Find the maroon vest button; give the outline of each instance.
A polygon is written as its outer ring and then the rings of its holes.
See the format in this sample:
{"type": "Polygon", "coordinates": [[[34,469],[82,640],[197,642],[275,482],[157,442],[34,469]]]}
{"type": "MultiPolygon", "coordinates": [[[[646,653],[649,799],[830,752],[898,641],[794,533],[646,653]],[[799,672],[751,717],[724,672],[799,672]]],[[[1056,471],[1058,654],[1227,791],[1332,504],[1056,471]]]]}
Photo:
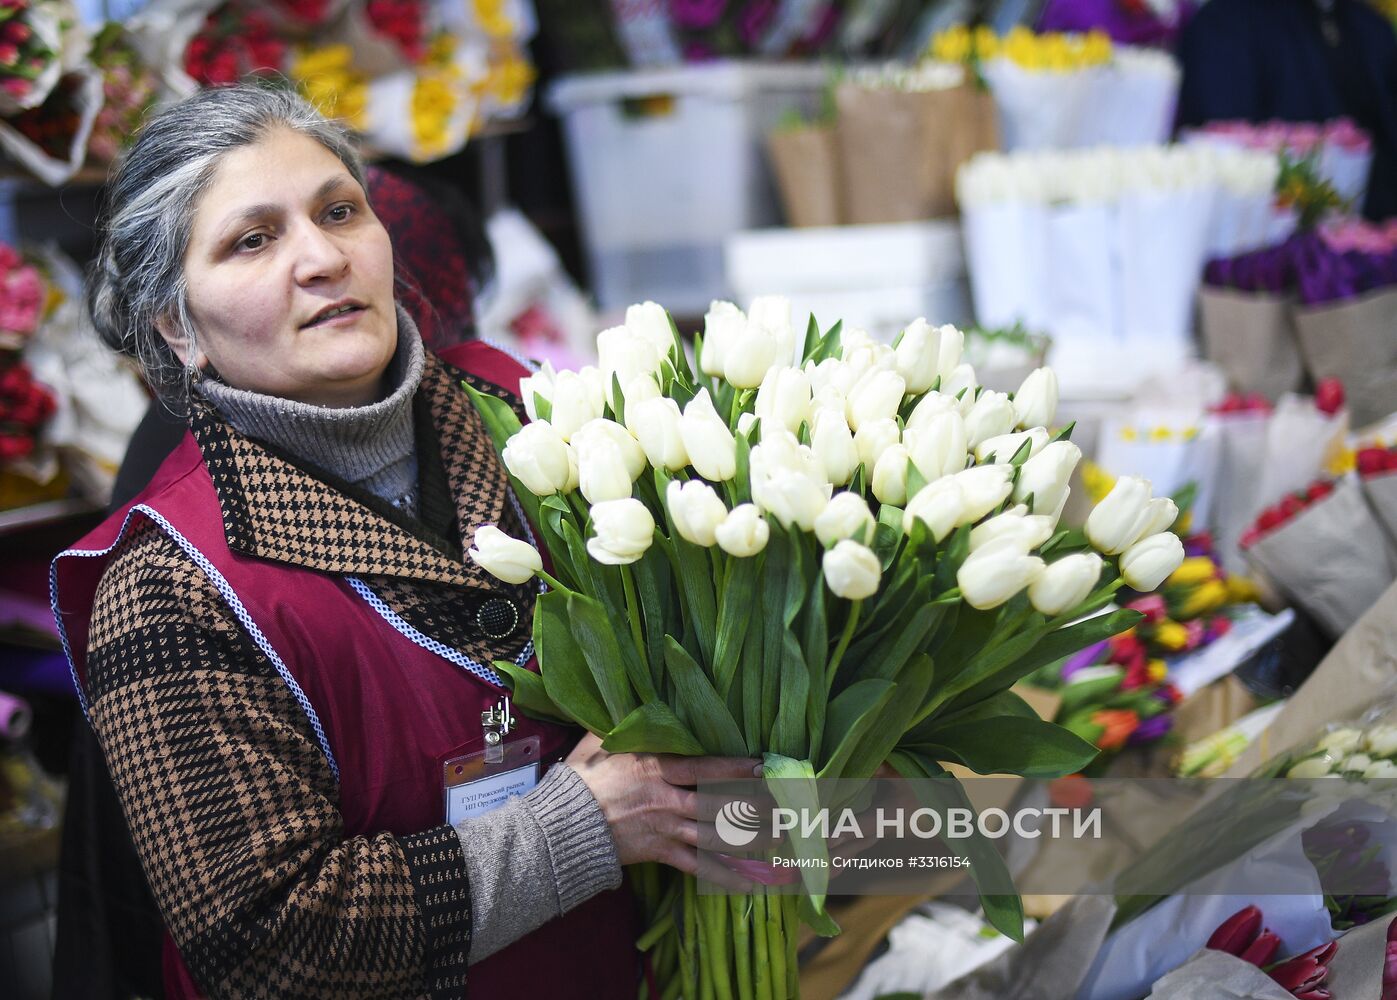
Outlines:
{"type": "Polygon", "coordinates": [[[486,637],[497,640],[506,638],[514,633],[520,623],[520,610],[513,601],[502,598],[492,598],[485,601],[478,607],[475,618],[477,626],[486,637]]]}

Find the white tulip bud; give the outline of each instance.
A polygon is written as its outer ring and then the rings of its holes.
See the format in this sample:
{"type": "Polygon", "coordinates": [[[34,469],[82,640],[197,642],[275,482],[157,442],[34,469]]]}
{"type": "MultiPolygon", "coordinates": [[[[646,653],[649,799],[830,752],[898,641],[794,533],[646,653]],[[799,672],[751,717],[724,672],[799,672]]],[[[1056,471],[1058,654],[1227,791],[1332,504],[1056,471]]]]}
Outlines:
{"type": "Polygon", "coordinates": [[[925,479],[930,481],[965,470],[967,460],[967,438],[964,422],[959,414],[952,410],[935,415],[915,429],[909,427],[904,436],[905,443],[914,463],[925,479]]]}
{"type": "Polygon", "coordinates": [[[666,488],[666,504],[676,532],[687,541],[706,548],[711,547],[716,543],[715,530],[727,518],[727,508],[710,485],[697,479],[682,483],[671,481],[666,488]]]}
{"type": "Polygon", "coordinates": [[[746,330],[742,337],[725,345],[723,377],[736,388],[743,389],[757,388],[771,368],[778,364],[778,343],[777,334],[749,320],[746,330]]]}
{"type": "MultiPolygon", "coordinates": [[[[941,391],[945,395],[947,386],[959,368],[964,346],[964,333],[952,324],[945,324],[938,328],[939,340],[938,376],[943,380],[941,391]]],[[[973,387],[974,379],[973,370],[969,370],[970,383],[973,387]]],[[[954,396],[954,391],[948,395],[954,396]]]]}
{"type": "Polygon", "coordinates": [[[987,465],[973,467],[957,473],[953,477],[963,491],[964,504],[958,525],[973,524],[999,506],[1009,495],[1011,488],[1010,482],[1011,468],[1004,465],[987,465]]]}
{"type": "Polygon", "coordinates": [[[1120,554],[1140,537],[1140,530],[1145,524],[1151,489],[1150,481],[1136,476],[1121,476],[1110,492],[1090,513],[1085,525],[1085,532],[1093,547],[1106,554],[1120,554]]]}
{"type": "Polygon", "coordinates": [[[782,425],[791,432],[797,432],[802,424],[811,420],[812,392],[808,376],[798,368],[784,367],[773,367],[766,374],[757,393],[754,409],[758,418],[782,425]]]}
{"type": "Polygon", "coordinates": [[[597,337],[597,347],[599,358],[599,367],[605,376],[605,381],[609,391],[612,374],[616,376],[623,387],[639,376],[652,375],[660,369],[662,357],[646,337],[624,325],[603,330],[597,337]]]}
{"type": "Polygon", "coordinates": [[[885,449],[875,465],[871,480],[872,491],[880,503],[902,506],[907,502],[907,484],[909,455],[906,447],[901,444],[894,444],[885,449]]]}
{"type": "Polygon", "coordinates": [[[649,548],[653,540],[655,529],[653,517],[643,502],[632,497],[595,503],[590,510],[591,522],[596,536],[587,541],[587,550],[596,561],[609,565],[620,565],[632,563],[640,559],[649,548]]]}
{"type": "Polygon", "coordinates": [[[1030,443],[1028,458],[1037,455],[1049,442],[1049,433],[1039,426],[1029,430],[996,436],[981,442],[976,449],[976,461],[982,463],[1009,463],[1026,441],[1030,443]]]}
{"type": "Polygon", "coordinates": [[[814,530],[821,543],[827,548],[844,539],[851,539],[864,545],[870,545],[874,537],[876,522],[865,500],[857,494],[845,491],[835,495],[815,519],[814,530]]]}
{"type": "Polygon", "coordinates": [[[881,565],[876,554],[869,548],[853,540],[845,539],[826,552],[823,558],[823,572],[829,588],[836,596],[849,600],[861,600],[872,596],[877,592],[881,577],[881,565]]]}
{"type": "Polygon", "coordinates": [[[970,548],[972,552],[992,542],[1008,538],[1027,551],[1038,548],[1052,537],[1054,526],[1052,519],[1043,515],[1026,515],[1010,510],[989,519],[972,530],[970,537],[970,548]]]}
{"type": "Polygon", "coordinates": [[[957,402],[953,397],[940,392],[933,391],[926,394],[920,399],[913,409],[906,422],[906,430],[920,429],[929,423],[936,416],[949,412],[955,412],[959,415],[957,402]]]}
{"type": "Polygon", "coordinates": [[[1055,417],[1059,394],[1057,376],[1051,368],[1039,368],[1028,375],[1020,386],[1013,399],[1015,426],[1022,428],[1049,427],[1055,417]]]}
{"type": "Polygon", "coordinates": [[[1349,756],[1342,761],[1340,768],[1341,772],[1354,772],[1360,775],[1373,765],[1373,761],[1367,754],[1357,753],[1349,756]]]}
{"type": "Polygon", "coordinates": [[[675,344],[668,314],[663,307],[652,301],[647,301],[641,304],[634,304],[628,307],[625,316],[625,326],[629,329],[645,338],[653,346],[660,359],[666,358],[675,344]]]}
{"type": "MultiPolygon", "coordinates": [[[[854,438],[841,411],[820,410],[816,412],[811,438],[811,447],[821,464],[825,479],[835,485],[847,485],[859,463],[859,455],[854,438]]],[[[897,427],[893,421],[894,432],[897,427]]]]}
{"type": "Polygon", "coordinates": [[[1357,751],[1363,742],[1363,735],[1361,731],[1351,728],[1340,728],[1325,735],[1319,742],[1319,748],[1341,755],[1346,755],[1357,751]]]}
{"type": "Polygon", "coordinates": [[[737,428],[739,434],[746,436],[757,422],[758,418],[752,413],[744,411],[738,415],[737,428]]]}
{"type": "MultiPolygon", "coordinates": [[[[749,304],[748,315],[749,321],[772,331],[778,331],[792,327],[792,309],[790,301],[786,297],[777,295],[767,295],[753,298],[749,304]]],[[[783,359],[781,364],[789,364],[791,359],[783,359]]]]}
{"type": "Polygon", "coordinates": [[[847,425],[846,412],[847,400],[844,394],[835,385],[827,384],[813,394],[811,406],[812,414],[816,415],[822,410],[829,410],[838,415],[841,421],[847,425]]]}
{"type": "Polygon", "coordinates": [[[684,445],[693,466],[700,476],[712,482],[721,482],[732,478],[736,471],[736,442],[725,422],[718,416],[706,389],[701,389],[685,408],[680,424],[680,430],[684,445]]]}
{"type": "Polygon", "coordinates": [[[1363,772],[1363,779],[1368,780],[1388,780],[1397,779],[1397,764],[1390,760],[1384,759],[1372,762],[1363,772]]]}
{"type": "Polygon", "coordinates": [[[1379,757],[1390,757],[1397,756],[1397,726],[1386,724],[1376,726],[1368,731],[1364,740],[1364,747],[1372,754],[1379,757]]]}
{"type": "Polygon", "coordinates": [[[713,301],[705,317],[702,354],[700,365],[703,374],[721,378],[724,374],[728,346],[741,341],[746,334],[747,320],[745,314],[732,303],[724,301],[713,301]]]}
{"type": "Polygon", "coordinates": [[[472,546],[467,553],[471,560],[502,581],[516,585],[526,582],[543,569],[541,557],[534,547],[525,542],[512,538],[493,525],[482,525],[476,529],[472,546]]]}
{"type": "Polygon", "coordinates": [[[1080,448],[1068,441],[1056,441],[1049,444],[1021,466],[1014,488],[1015,501],[1026,502],[1032,496],[1034,512],[1048,515],[1056,521],[1067,498],[1071,476],[1082,455],[1080,448]]]}
{"type": "Polygon", "coordinates": [[[950,533],[961,519],[964,509],[964,496],[960,485],[954,477],[946,477],[930,483],[909,500],[904,511],[902,528],[905,534],[910,534],[914,521],[920,520],[925,523],[934,540],[939,543],[950,533]]]}
{"type": "Polygon", "coordinates": [[[1145,538],[1133,544],[1121,555],[1119,563],[1122,576],[1130,587],[1141,592],[1153,591],[1181,565],[1185,556],[1184,549],[1178,537],[1168,532],[1162,532],[1145,538]]]}
{"type": "Polygon", "coordinates": [[[892,371],[876,370],[869,373],[857,383],[847,397],[846,416],[850,427],[857,432],[864,424],[879,420],[895,418],[905,396],[905,384],[901,376],[892,371]]]}
{"type": "Polygon", "coordinates": [[[1311,779],[1327,777],[1333,770],[1333,762],[1326,754],[1300,761],[1287,772],[1286,777],[1294,779],[1311,779]]]}
{"type": "Polygon", "coordinates": [[[754,498],[760,507],[774,516],[780,524],[788,527],[795,524],[805,531],[812,531],[817,518],[827,505],[830,499],[831,485],[822,481],[818,482],[790,468],[780,467],[771,472],[763,485],[759,497],[754,491],[754,498]]]}
{"type": "Polygon", "coordinates": [[[628,425],[633,424],[645,456],[652,466],[672,472],[682,469],[690,463],[681,432],[682,415],[675,400],[666,396],[643,401],[633,407],[628,404],[626,413],[628,425]]]}
{"type": "Polygon", "coordinates": [[[978,384],[973,367],[968,364],[959,364],[943,380],[939,393],[954,400],[959,395],[958,407],[963,415],[969,412],[975,400],[975,390],[978,384]]]}
{"type": "Polygon", "coordinates": [[[733,508],[721,524],[716,527],[714,532],[717,543],[725,552],[736,557],[751,557],[762,551],[769,541],[770,528],[758,508],[754,504],[746,503],[733,508]]]}
{"type": "Polygon", "coordinates": [[[855,327],[847,327],[842,330],[840,338],[841,360],[847,361],[852,356],[861,351],[871,351],[879,344],[866,329],[855,327]]]}
{"type": "Polygon", "coordinates": [[[1178,518],[1178,507],[1172,499],[1165,497],[1151,499],[1147,505],[1141,520],[1141,525],[1136,537],[1143,538],[1162,532],[1170,528],[1178,518]]]}
{"type": "Polygon", "coordinates": [[[1034,608],[1044,615],[1055,617],[1071,611],[1085,601],[1095,587],[1102,569],[1102,558],[1095,553],[1078,553],[1063,557],[1048,565],[1040,576],[1029,585],[1029,599],[1034,608]]]}
{"type": "Polygon", "coordinates": [[[579,488],[589,504],[595,505],[607,501],[631,497],[634,481],[627,470],[625,460],[619,447],[611,441],[598,437],[586,445],[575,449],[578,457],[579,488]]]}
{"type": "Polygon", "coordinates": [[[823,390],[832,389],[838,393],[841,398],[845,397],[858,380],[859,373],[838,358],[828,358],[816,365],[808,361],[803,369],[810,380],[813,394],[818,398],[823,390]]]}
{"type": "Polygon", "coordinates": [[[532,375],[521,378],[519,384],[519,393],[530,421],[536,421],[540,418],[536,408],[536,395],[550,402],[553,398],[554,388],[557,373],[549,362],[545,361],[537,372],[532,375]]]}
{"type": "Polygon", "coordinates": [[[1005,434],[1012,429],[1014,422],[1013,405],[1006,394],[987,390],[981,393],[964,419],[969,446],[975,448],[988,439],[1005,434]]]}
{"type": "Polygon", "coordinates": [[[611,373],[602,371],[598,366],[587,365],[577,371],[578,375],[587,389],[591,404],[597,416],[603,415],[604,409],[608,406],[612,396],[612,388],[611,373]]]}
{"type": "Polygon", "coordinates": [[[940,330],[930,326],[924,318],[918,318],[904,329],[895,349],[897,373],[904,378],[907,392],[917,394],[927,392],[935,382],[939,373],[940,347],[940,330]]]}
{"type": "Polygon", "coordinates": [[[635,411],[641,403],[661,397],[660,389],[652,375],[646,375],[635,378],[622,386],[625,414],[625,427],[632,435],[637,437],[635,411]]]}
{"type": "Polygon", "coordinates": [[[597,402],[593,386],[589,385],[588,379],[578,372],[563,371],[558,373],[553,388],[552,406],[550,422],[564,441],[570,441],[573,434],[586,423],[601,416],[603,407],[597,402]]]}
{"type": "Polygon", "coordinates": [[[522,482],[529,491],[540,497],[549,496],[567,488],[570,477],[570,462],[567,444],[548,422],[536,421],[525,425],[508,440],[502,452],[502,460],[511,474],[522,482]]]}
{"type": "Polygon", "coordinates": [[[1029,555],[1010,540],[1003,540],[984,547],[968,556],[957,572],[957,583],[967,604],[979,610],[987,610],[999,606],[1033,583],[1045,568],[1042,559],[1029,555]]]}
{"type": "Polygon", "coordinates": [[[572,445],[581,451],[600,439],[615,445],[620,452],[628,474],[633,482],[645,471],[647,460],[645,451],[635,437],[620,424],[605,418],[597,418],[584,425],[573,435],[572,445]]]}
{"type": "Polygon", "coordinates": [[[896,420],[890,418],[865,423],[853,437],[860,464],[864,465],[866,471],[870,476],[883,452],[900,441],[900,436],[896,420]]]}

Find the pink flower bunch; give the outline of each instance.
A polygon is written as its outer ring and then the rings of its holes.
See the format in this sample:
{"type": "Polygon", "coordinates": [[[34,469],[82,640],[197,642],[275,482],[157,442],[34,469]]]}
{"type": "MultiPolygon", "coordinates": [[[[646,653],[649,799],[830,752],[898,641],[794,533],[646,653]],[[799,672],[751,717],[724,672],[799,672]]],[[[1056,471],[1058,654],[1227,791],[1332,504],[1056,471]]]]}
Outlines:
{"type": "Polygon", "coordinates": [[[1294,156],[1304,156],[1324,145],[1332,145],[1354,153],[1368,152],[1371,148],[1371,137],[1350,119],[1341,117],[1322,124],[1273,121],[1258,124],[1242,121],[1222,121],[1208,123],[1199,129],[1200,134],[1231,139],[1250,148],[1280,151],[1284,150],[1294,156]]]}
{"type": "Polygon", "coordinates": [[[94,121],[88,147],[90,158],[100,164],[110,164],[135,133],[146,111],[157,97],[158,83],[155,73],[140,60],[118,25],[108,25],[94,41],[91,61],[103,74],[104,102],[94,121]]]}
{"type": "Polygon", "coordinates": [[[0,89],[14,99],[21,99],[28,95],[38,77],[54,57],[53,51],[37,37],[28,21],[31,0],[0,0],[0,89]]]}
{"type": "Polygon", "coordinates": [[[1397,218],[1383,223],[1372,223],[1359,218],[1344,217],[1332,219],[1321,224],[1319,230],[1324,242],[1333,250],[1340,253],[1355,252],[1376,255],[1386,255],[1397,251],[1397,218]]]}
{"type": "Polygon", "coordinates": [[[0,333],[16,334],[25,337],[33,333],[38,325],[45,299],[45,285],[37,270],[24,262],[13,248],[0,243],[0,333]]]}

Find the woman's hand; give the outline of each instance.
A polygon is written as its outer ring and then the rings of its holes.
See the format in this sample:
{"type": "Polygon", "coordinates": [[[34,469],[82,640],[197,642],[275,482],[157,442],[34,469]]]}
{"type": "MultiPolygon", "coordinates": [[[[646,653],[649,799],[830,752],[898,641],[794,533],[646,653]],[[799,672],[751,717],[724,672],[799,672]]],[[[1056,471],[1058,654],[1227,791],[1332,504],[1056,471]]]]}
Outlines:
{"type": "Polygon", "coordinates": [[[700,858],[697,848],[713,849],[718,843],[711,822],[701,822],[699,793],[692,787],[701,782],[739,781],[761,776],[761,763],[755,759],[707,757],[698,758],[664,754],[609,753],[602,748],[599,737],[588,733],[565,761],[584,781],[599,804],[611,830],[621,865],[655,861],[718,883],[734,891],[745,891],[751,885],[710,858],[700,858]]]}

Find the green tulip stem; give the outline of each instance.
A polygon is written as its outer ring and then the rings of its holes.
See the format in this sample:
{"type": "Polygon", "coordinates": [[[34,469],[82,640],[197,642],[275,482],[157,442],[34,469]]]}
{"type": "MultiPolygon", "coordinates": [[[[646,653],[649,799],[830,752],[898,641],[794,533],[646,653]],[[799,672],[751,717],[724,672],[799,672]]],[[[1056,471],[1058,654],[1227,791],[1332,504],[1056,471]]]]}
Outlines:
{"type": "Polygon", "coordinates": [[[749,898],[744,896],[727,897],[733,931],[733,945],[735,957],[735,968],[737,992],[737,1000],[755,1000],[754,985],[752,981],[751,928],[751,911],[749,898]]]}
{"type": "Polygon", "coordinates": [[[753,890],[752,902],[753,906],[751,923],[754,942],[754,992],[756,1000],[774,1000],[775,993],[772,982],[772,971],[769,954],[767,928],[768,916],[767,899],[762,888],[758,887],[753,890]]]}
{"type": "Polygon", "coordinates": [[[784,922],[785,898],[777,894],[767,895],[767,918],[764,928],[758,928],[759,934],[764,930],[768,938],[768,956],[771,967],[772,996],[783,998],[788,997],[787,954],[787,941],[784,935],[784,922]]]}
{"type": "Polygon", "coordinates": [[[851,641],[859,620],[863,600],[857,600],[853,602],[838,644],[831,658],[827,669],[826,678],[828,686],[832,689],[839,665],[851,641]]]}
{"type": "Polygon", "coordinates": [[[1021,627],[1028,618],[1036,612],[1031,606],[1006,617],[996,624],[993,637],[981,648],[978,655],[982,657],[996,648],[1007,639],[1017,637],[1020,633],[1021,627]]]}
{"type": "Polygon", "coordinates": [[[622,565],[620,569],[628,614],[631,636],[642,663],[648,664],[648,655],[641,627],[641,615],[632,572],[629,565],[622,565]]]}
{"type": "Polygon", "coordinates": [[[535,575],[546,583],[551,590],[567,593],[569,589],[551,575],[541,568],[535,572],[535,575]]]}

